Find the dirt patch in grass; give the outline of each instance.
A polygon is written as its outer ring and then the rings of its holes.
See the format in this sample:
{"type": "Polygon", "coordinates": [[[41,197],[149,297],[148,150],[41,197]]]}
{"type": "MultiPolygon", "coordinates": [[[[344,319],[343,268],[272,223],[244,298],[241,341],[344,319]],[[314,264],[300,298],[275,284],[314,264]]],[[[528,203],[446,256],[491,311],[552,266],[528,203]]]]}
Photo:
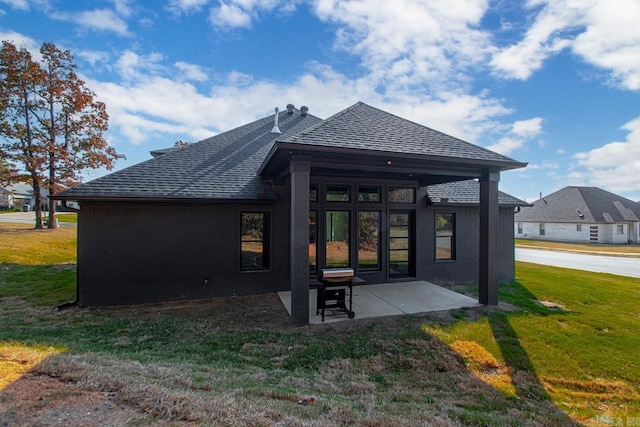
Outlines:
{"type": "MultiPolygon", "coordinates": [[[[31,373],[18,380],[0,394],[0,421],[2,425],[13,426],[23,426],[46,425],[50,426],[79,425],[90,427],[134,425],[138,423],[145,424],[150,422],[151,418],[133,407],[121,404],[117,400],[114,393],[82,390],[75,387],[56,378],[31,373]]],[[[158,421],[158,425],[169,425],[161,420],[153,420],[158,421]]]]}

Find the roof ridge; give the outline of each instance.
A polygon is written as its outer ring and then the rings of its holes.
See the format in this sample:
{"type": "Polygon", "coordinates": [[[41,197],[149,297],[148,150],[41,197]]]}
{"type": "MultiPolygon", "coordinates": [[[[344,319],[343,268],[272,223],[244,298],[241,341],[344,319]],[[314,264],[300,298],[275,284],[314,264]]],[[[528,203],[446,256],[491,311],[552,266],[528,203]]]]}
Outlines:
{"type": "Polygon", "coordinates": [[[330,123],[337,118],[345,114],[353,109],[360,104],[365,105],[362,101],[358,101],[350,106],[336,113],[325,119],[321,119],[321,121],[294,134],[289,135],[285,138],[276,140],[276,142],[289,142],[293,140],[297,137],[301,135],[305,135],[315,130],[320,127],[330,123]]]}
{"type": "Polygon", "coordinates": [[[465,145],[480,149],[488,153],[497,154],[509,161],[513,162],[517,162],[517,161],[509,157],[488,149],[479,145],[472,143],[430,127],[413,120],[405,118],[377,107],[372,106],[361,101],[358,102],[326,119],[325,122],[327,122],[358,107],[365,107],[369,109],[374,110],[379,113],[389,116],[401,121],[406,122],[424,129],[428,129],[429,131],[434,132],[447,138],[452,138],[465,145]]]}

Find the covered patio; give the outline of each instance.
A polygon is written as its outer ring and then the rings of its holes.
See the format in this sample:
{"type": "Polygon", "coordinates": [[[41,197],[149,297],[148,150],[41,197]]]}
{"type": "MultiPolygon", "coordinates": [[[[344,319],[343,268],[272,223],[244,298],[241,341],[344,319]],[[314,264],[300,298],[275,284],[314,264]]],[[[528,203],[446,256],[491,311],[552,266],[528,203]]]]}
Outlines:
{"type": "MultiPolygon", "coordinates": [[[[429,284],[424,280],[438,277],[436,270],[445,270],[447,263],[453,269],[475,271],[480,295],[472,304],[497,305],[500,268],[499,237],[499,184],[501,172],[527,165],[493,152],[366,105],[358,103],[301,133],[277,140],[258,171],[259,175],[274,182],[286,182],[289,189],[290,218],[289,225],[289,251],[290,313],[294,325],[305,325],[315,320],[315,291],[309,290],[309,277],[322,268],[351,267],[367,283],[393,283],[394,292],[383,292],[384,297],[372,296],[379,301],[398,292],[399,281],[414,280],[418,283],[429,284]],[[434,253],[436,238],[430,226],[437,221],[431,217],[436,209],[453,213],[452,206],[435,207],[427,195],[428,186],[477,179],[477,202],[474,207],[478,220],[473,222],[473,238],[459,239],[458,252],[468,249],[471,253],[466,257],[453,255],[453,242],[450,247],[452,256],[441,264],[434,253]],[[360,237],[355,220],[362,213],[376,217],[377,248],[379,255],[375,267],[366,272],[356,245],[360,237]],[[332,224],[335,216],[344,218],[339,223],[347,231],[337,240],[346,246],[345,255],[337,263],[329,259],[330,248],[327,242],[334,239],[332,224]],[[394,198],[393,191],[405,191],[409,195],[404,199],[394,198]],[[310,237],[318,252],[310,254],[310,237]],[[310,232],[311,215],[318,221],[310,232]],[[369,187],[376,190],[366,194],[369,187]]],[[[429,311],[427,304],[437,298],[416,299],[419,292],[412,290],[403,297],[405,301],[415,300],[407,306],[418,312],[429,311]]],[[[394,314],[403,314],[402,303],[388,301],[394,314]]],[[[460,213],[457,227],[462,231],[465,213],[460,213]]],[[[378,316],[382,311],[376,304],[371,311],[371,316],[378,316]]],[[[362,300],[368,289],[355,291],[362,300]]],[[[360,309],[361,315],[369,312],[365,309],[360,309]]]]}
{"type": "MultiPolygon", "coordinates": [[[[426,281],[412,281],[410,282],[377,284],[353,287],[353,309],[356,319],[370,318],[456,309],[461,308],[483,306],[477,300],[426,281]]],[[[310,290],[309,295],[309,324],[323,324],[321,316],[316,314],[316,306],[317,290],[310,290]]],[[[350,320],[344,312],[333,316],[331,311],[327,309],[324,323],[330,323],[350,320]]],[[[291,316],[291,290],[277,293],[287,310],[291,316]]]]}

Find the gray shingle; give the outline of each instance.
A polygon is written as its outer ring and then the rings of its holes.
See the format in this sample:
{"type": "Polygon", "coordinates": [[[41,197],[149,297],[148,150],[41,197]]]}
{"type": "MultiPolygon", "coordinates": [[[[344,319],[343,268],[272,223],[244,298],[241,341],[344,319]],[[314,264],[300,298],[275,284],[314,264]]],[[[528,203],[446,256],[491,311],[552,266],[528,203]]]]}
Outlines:
{"type": "MultiPolygon", "coordinates": [[[[497,165],[504,170],[524,165],[493,152],[361,103],[357,103],[324,121],[314,116],[302,117],[297,109],[292,116],[283,111],[279,115],[279,124],[282,134],[272,134],[273,120],[272,115],[185,147],[155,151],[157,157],[68,190],[57,196],[62,199],[73,200],[103,198],[241,200],[274,199],[275,195],[270,184],[256,174],[277,142],[345,149],[352,149],[415,155],[455,161],[472,161],[497,165]]],[[[459,200],[475,200],[469,192],[467,199],[462,198],[465,188],[457,187],[460,191],[459,200]]],[[[516,198],[512,203],[521,203],[516,198]]]]}
{"type": "Polygon", "coordinates": [[[271,186],[255,173],[273,145],[276,138],[297,132],[322,120],[310,115],[303,118],[297,110],[291,116],[285,111],[279,113],[279,124],[282,134],[270,133],[273,126],[273,114],[261,119],[182,148],[167,150],[162,155],[63,192],[58,196],[65,199],[102,198],[223,199],[221,200],[275,199],[271,186]]]}
{"type": "MultiPolygon", "coordinates": [[[[431,201],[435,203],[462,204],[465,205],[475,205],[479,204],[479,200],[480,186],[478,181],[474,180],[467,180],[434,185],[427,186],[427,193],[431,201]]],[[[527,203],[508,194],[500,191],[498,195],[498,200],[500,205],[509,206],[527,206],[527,203]]]]}
{"type": "Polygon", "coordinates": [[[518,222],[554,222],[561,223],[565,222],[574,223],[582,222],[587,223],[604,223],[633,221],[633,217],[640,218],[640,204],[596,187],[579,187],[569,186],[533,202],[533,206],[523,208],[515,217],[518,222]]]}
{"type": "Polygon", "coordinates": [[[352,106],[317,124],[297,134],[278,139],[279,142],[336,148],[342,148],[417,155],[502,163],[522,166],[519,162],[491,151],[370,106],[359,101],[352,106]]]}

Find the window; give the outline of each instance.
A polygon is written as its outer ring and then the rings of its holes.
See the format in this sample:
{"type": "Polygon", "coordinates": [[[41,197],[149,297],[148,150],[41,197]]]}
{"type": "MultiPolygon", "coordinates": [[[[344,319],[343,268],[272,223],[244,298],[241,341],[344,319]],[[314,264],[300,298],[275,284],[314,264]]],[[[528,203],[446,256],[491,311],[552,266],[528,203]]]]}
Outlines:
{"type": "Polygon", "coordinates": [[[581,232],[582,230],[582,224],[577,224],[576,227],[576,231],[581,232]]]}
{"type": "Polygon", "coordinates": [[[411,204],[415,203],[415,188],[390,188],[388,196],[389,203],[400,203],[407,204],[411,203],[411,204]]]}
{"type": "Polygon", "coordinates": [[[518,223],[517,226],[517,234],[523,234],[523,225],[522,223],[518,223]]]}
{"type": "Polygon", "coordinates": [[[623,234],[624,232],[624,225],[620,224],[618,225],[617,226],[617,234],[623,234]]]}
{"type": "Polygon", "coordinates": [[[436,213],[436,260],[455,260],[455,213],[436,213]]]}
{"type": "Polygon", "coordinates": [[[318,202],[318,185],[316,184],[311,184],[310,186],[309,197],[309,201],[312,202],[318,202]]]}
{"type": "Polygon", "coordinates": [[[371,203],[379,203],[381,200],[381,187],[377,186],[358,186],[358,202],[371,203]]]}
{"type": "Polygon", "coordinates": [[[241,254],[240,267],[242,271],[246,271],[265,270],[269,269],[269,255],[268,251],[269,245],[269,213],[241,213],[241,243],[240,248],[241,254]]]}
{"type": "Polygon", "coordinates": [[[309,214],[309,272],[312,274],[317,273],[317,228],[318,230],[317,221],[317,211],[312,210],[309,214]]]}
{"type": "Polygon", "coordinates": [[[540,223],[539,226],[539,234],[540,236],[544,236],[545,234],[545,225],[544,223],[540,223]]]}
{"type": "Polygon", "coordinates": [[[326,202],[350,202],[351,199],[350,186],[340,185],[327,185],[326,190],[326,202]]]}
{"type": "Polygon", "coordinates": [[[410,277],[415,275],[414,260],[413,227],[414,219],[412,213],[405,212],[389,213],[389,254],[388,261],[390,278],[410,277]]]}
{"type": "Polygon", "coordinates": [[[325,224],[326,232],[326,268],[349,267],[350,241],[349,242],[350,230],[350,211],[326,211],[326,220],[325,224]]]}
{"type": "Polygon", "coordinates": [[[380,226],[380,212],[376,211],[359,211],[358,216],[358,270],[379,271],[381,267],[380,256],[379,234],[380,226]]]}

